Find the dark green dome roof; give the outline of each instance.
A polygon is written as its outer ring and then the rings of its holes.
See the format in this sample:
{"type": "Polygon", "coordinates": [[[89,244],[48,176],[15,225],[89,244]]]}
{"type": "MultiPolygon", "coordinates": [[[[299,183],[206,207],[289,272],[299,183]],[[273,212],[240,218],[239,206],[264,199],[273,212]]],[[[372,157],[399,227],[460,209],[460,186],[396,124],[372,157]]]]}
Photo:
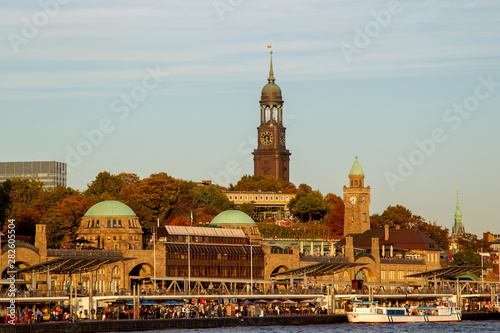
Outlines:
{"type": "Polygon", "coordinates": [[[228,210],[219,214],[211,221],[210,225],[220,225],[218,226],[227,225],[250,225],[255,226],[256,224],[252,219],[252,218],[245,213],[237,210],[228,210]]]}
{"type": "Polygon", "coordinates": [[[123,203],[116,201],[112,200],[103,201],[98,203],[94,205],[85,213],[84,217],[137,217],[137,216],[132,209],[123,203]]]}

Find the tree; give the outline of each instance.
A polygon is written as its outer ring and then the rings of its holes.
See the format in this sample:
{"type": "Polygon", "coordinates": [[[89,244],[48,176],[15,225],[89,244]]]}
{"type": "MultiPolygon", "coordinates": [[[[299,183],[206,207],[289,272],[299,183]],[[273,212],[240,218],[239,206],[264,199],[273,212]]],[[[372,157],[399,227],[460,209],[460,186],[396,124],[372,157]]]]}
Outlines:
{"type": "Polygon", "coordinates": [[[87,197],[91,196],[95,197],[99,199],[118,199],[124,184],[124,180],[120,176],[112,175],[109,172],[105,171],[99,173],[94,181],[89,184],[85,194],[87,197]]]}
{"type": "Polygon", "coordinates": [[[222,191],[219,186],[213,185],[208,185],[210,186],[197,187],[193,189],[192,194],[197,203],[197,208],[202,208],[208,205],[215,209],[208,214],[215,213],[217,214],[221,212],[226,210],[235,209],[235,204],[231,201],[228,198],[222,191]]]}
{"type": "Polygon", "coordinates": [[[303,192],[307,194],[313,192],[313,191],[312,187],[304,183],[303,183],[299,185],[298,190],[299,192],[303,192]]]}
{"type": "Polygon", "coordinates": [[[379,227],[382,227],[388,224],[390,228],[394,228],[397,224],[402,228],[411,228],[412,224],[412,212],[405,207],[400,205],[392,206],[387,207],[378,220],[379,227]]]}
{"type": "Polygon", "coordinates": [[[481,264],[481,258],[479,254],[472,249],[467,249],[469,250],[460,251],[454,254],[453,256],[452,265],[463,266],[480,266],[481,264]]]}
{"type": "Polygon", "coordinates": [[[326,212],[328,208],[327,204],[322,195],[319,191],[314,191],[309,193],[302,192],[298,194],[295,198],[290,201],[289,206],[292,213],[293,214],[300,217],[302,220],[306,219],[310,220],[315,219],[322,219],[326,212]]]}
{"type": "Polygon", "coordinates": [[[344,202],[342,198],[334,194],[328,193],[325,197],[326,202],[330,204],[330,211],[325,219],[325,224],[333,233],[336,237],[340,237],[343,235],[344,225],[344,221],[345,207],[344,202]]]}
{"type": "Polygon", "coordinates": [[[488,243],[488,242],[483,239],[478,239],[478,236],[474,234],[469,233],[465,233],[462,237],[458,238],[457,241],[459,251],[466,251],[471,250],[475,252],[480,251],[480,250],[486,252],[491,252],[491,247],[488,243]]]}
{"type": "Polygon", "coordinates": [[[238,182],[234,188],[230,187],[233,191],[255,191],[274,192],[295,193],[297,192],[295,185],[291,183],[274,177],[270,175],[255,175],[257,176],[244,175],[238,182]]]}
{"type": "Polygon", "coordinates": [[[256,212],[256,208],[254,200],[249,203],[244,203],[240,205],[240,211],[241,211],[252,217],[253,216],[254,216],[256,212]]]}
{"type": "Polygon", "coordinates": [[[82,218],[88,209],[99,201],[94,197],[86,198],[80,195],[79,195],[66,198],[61,202],[57,204],[47,211],[44,215],[41,222],[47,225],[47,241],[49,245],[60,245],[64,246],[69,241],[74,239],[82,218]]]}
{"type": "Polygon", "coordinates": [[[4,223],[5,225],[8,219],[8,210],[10,206],[11,202],[10,198],[10,194],[12,186],[12,182],[11,180],[7,180],[1,183],[0,184],[0,231],[4,230],[4,223]]]}
{"type": "Polygon", "coordinates": [[[421,231],[437,243],[440,248],[444,250],[448,250],[450,246],[449,229],[441,226],[438,226],[436,222],[429,223],[419,216],[415,220],[413,227],[421,231]]]}

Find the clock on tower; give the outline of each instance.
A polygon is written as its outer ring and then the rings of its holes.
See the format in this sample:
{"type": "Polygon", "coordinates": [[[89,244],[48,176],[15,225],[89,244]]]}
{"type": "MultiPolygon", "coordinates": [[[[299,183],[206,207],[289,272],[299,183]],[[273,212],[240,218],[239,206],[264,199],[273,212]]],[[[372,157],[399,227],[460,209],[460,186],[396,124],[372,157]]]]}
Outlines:
{"type": "Polygon", "coordinates": [[[257,128],[258,132],[258,147],[253,151],[254,159],[254,175],[273,175],[275,178],[289,181],[289,158],[291,154],[286,148],[285,133],[286,129],[283,125],[283,101],[280,87],[275,82],[272,63],[272,50],[271,55],[270,70],[267,84],[263,87],[260,102],[260,126],[257,128]]]}

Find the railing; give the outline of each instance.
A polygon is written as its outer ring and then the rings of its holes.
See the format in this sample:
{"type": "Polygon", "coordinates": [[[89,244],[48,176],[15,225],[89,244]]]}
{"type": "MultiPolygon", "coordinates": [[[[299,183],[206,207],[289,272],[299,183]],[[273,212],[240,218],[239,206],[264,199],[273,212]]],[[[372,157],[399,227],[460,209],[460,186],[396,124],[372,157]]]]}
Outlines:
{"type": "Polygon", "coordinates": [[[90,257],[122,257],[122,251],[95,249],[97,250],[77,249],[47,249],[47,256],[52,257],[70,256],[83,257],[81,256],[90,257]]]}
{"type": "Polygon", "coordinates": [[[412,259],[394,258],[381,258],[380,261],[381,265],[382,263],[387,264],[409,264],[414,265],[416,264],[425,265],[425,260],[421,259],[412,259]]]}

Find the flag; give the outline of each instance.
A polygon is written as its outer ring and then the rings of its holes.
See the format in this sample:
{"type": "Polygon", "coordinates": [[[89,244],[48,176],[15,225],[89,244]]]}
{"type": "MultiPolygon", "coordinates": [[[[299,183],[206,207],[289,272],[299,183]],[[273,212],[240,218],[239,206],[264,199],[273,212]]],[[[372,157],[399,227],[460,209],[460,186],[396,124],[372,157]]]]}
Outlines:
{"type": "Polygon", "coordinates": [[[272,48],[272,44],[270,45],[268,45],[267,48],[272,48]]]}

